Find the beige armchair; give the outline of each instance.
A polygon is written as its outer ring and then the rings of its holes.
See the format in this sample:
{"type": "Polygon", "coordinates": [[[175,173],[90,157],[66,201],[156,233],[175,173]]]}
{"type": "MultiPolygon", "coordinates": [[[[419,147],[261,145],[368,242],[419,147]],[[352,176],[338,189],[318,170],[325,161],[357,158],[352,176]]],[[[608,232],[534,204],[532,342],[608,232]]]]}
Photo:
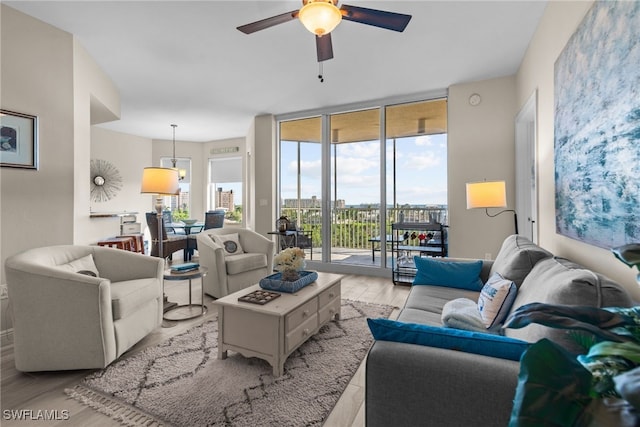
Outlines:
{"type": "Polygon", "coordinates": [[[10,305],[13,314],[15,366],[20,371],[41,371],[104,368],[119,357],[136,343],[161,324],[163,309],[163,280],[164,260],[132,252],[107,247],[67,245],[35,248],[6,259],[5,267],[10,305]]]}
{"type": "Polygon", "coordinates": [[[251,230],[230,228],[207,229],[196,235],[198,247],[200,265],[208,268],[209,272],[203,279],[204,292],[216,298],[220,298],[237,291],[258,283],[261,278],[273,273],[273,258],[275,245],[273,241],[251,230]],[[242,253],[228,254],[222,245],[214,240],[213,236],[233,235],[237,233],[242,253]]]}

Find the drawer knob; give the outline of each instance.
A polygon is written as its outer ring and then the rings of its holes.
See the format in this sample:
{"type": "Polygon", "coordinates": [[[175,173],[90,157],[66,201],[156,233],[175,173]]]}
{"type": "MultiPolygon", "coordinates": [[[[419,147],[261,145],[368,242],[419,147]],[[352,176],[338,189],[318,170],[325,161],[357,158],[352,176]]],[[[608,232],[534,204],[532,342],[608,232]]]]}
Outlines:
{"type": "Polygon", "coordinates": [[[309,315],[309,311],[308,310],[304,310],[303,313],[303,317],[307,317],[309,315]]]}
{"type": "Polygon", "coordinates": [[[329,293],[330,298],[336,297],[334,296],[336,295],[332,292],[329,293]]]}
{"type": "Polygon", "coordinates": [[[308,336],[310,331],[308,330],[310,329],[304,329],[303,331],[303,335],[306,336],[308,336]]]}
{"type": "Polygon", "coordinates": [[[331,308],[330,310],[329,308],[329,313],[332,315],[337,311],[333,308],[331,308]]]}

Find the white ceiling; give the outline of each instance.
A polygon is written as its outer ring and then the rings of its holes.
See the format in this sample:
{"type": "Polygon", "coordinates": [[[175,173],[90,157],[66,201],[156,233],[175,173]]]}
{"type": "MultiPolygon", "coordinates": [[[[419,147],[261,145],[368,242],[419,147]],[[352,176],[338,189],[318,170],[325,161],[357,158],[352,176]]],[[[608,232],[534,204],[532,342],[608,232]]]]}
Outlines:
{"type": "Polygon", "coordinates": [[[150,138],[172,139],[171,123],[178,124],[175,139],[185,141],[206,141],[245,136],[254,116],[265,113],[280,114],[444,89],[453,84],[515,74],[546,5],[545,1],[375,1],[347,0],[347,4],[409,14],[413,16],[405,31],[399,33],[344,20],[332,33],[334,59],[324,62],[324,83],[319,82],[314,37],[298,21],[292,21],[249,35],[238,32],[237,26],[300,8],[301,1],[237,1],[3,1],[7,5],[73,34],[115,83],[121,94],[121,120],[103,126],[112,130],[150,138]]]}

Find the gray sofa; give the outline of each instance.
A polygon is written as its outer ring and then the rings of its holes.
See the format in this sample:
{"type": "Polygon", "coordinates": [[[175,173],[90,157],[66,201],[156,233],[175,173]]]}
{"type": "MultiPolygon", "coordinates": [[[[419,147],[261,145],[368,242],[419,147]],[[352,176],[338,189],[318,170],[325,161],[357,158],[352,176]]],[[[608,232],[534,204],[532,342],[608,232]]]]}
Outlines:
{"type": "MultiPolygon", "coordinates": [[[[400,342],[377,340],[370,350],[366,364],[366,423],[367,427],[408,426],[508,426],[519,371],[519,362],[473,353],[400,342]]],[[[622,287],[609,279],[565,259],[558,258],[521,236],[513,235],[505,240],[495,261],[483,261],[481,276],[483,283],[495,272],[515,282],[519,290],[510,312],[523,305],[534,302],[602,307],[613,306],[629,307],[634,303],[622,287]]],[[[459,298],[478,299],[479,292],[438,286],[413,286],[397,321],[440,326],[443,306],[449,301],[459,298]]],[[[530,325],[522,329],[505,329],[505,336],[531,342],[546,337],[571,349],[571,341],[566,331],[548,328],[540,325],[530,325]]]]}

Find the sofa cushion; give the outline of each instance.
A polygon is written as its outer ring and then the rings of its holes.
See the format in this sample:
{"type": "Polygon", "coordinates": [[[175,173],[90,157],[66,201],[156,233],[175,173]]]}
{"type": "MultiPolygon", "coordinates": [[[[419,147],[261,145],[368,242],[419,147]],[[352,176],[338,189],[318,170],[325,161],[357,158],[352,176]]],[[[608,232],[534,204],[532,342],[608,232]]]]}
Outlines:
{"type": "Polygon", "coordinates": [[[481,318],[487,329],[491,329],[502,324],[506,318],[516,297],[517,288],[513,281],[504,278],[497,273],[494,273],[481,290],[477,303],[477,308],[481,318]]]}
{"type": "Polygon", "coordinates": [[[233,275],[249,271],[267,267],[267,259],[266,254],[260,253],[242,253],[235,255],[227,255],[225,258],[225,262],[228,275],[233,275]]]}
{"type": "Polygon", "coordinates": [[[523,352],[529,347],[529,343],[519,340],[496,335],[455,329],[408,323],[386,319],[366,319],[374,339],[381,340],[415,344],[454,350],[511,360],[519,360],[523,352]]]}
{"type": "Polygon", "coordinates": [[[409,296],[406,301],[400,316],[404,316],[407,312],[411,310],[415,311],[415,316],[412,316],[412,320],[402,320],[418,323],[441,325],[441,316],[444,305],[450,301],[459,298],[465,298],[477,301],[479,295],[479,291],[474,291],[437,286],[413,286],[409,296]],[[423,322],[419,321],[419,316],[428,316],[430,319],[423,322]]]}
{"type": "Polygon", "coordinates": [[[138,308],[157,298],[161,297],[161,286],[156,278],[145,278],[111,283],[111,298],[112,304],[113,320],[122,319],[133,313],[138,311],[138,308]]]}
{"type": "Polygon", "coordinates": [[[525,278],[534,266],[542,259],[552,257],[553,255],[535,244],[525,237],[518,235],[512,235],[506,238],[490,270],[490,276],[498,272],[503,278],[512,280],[518,288],[525,278]]]}
{"type": "MultiPolygon", "coordinates": [[[[577,264],[562,258],[554,257],[538,262],[521,285],[511,311],[523,305],[536,302],[551,304],[583,306],[589,306],[601,308],[607,306],[628,307],[632,306],[633,302],[625,290],[618,284],[577,264]]],[[[506,329],[504,335],[533,342],[544,338],[548,338],[574,352],[580,351],[573,339],[571,339],[567,330],[549,328],[542,325],[532,324],[520,329],[506,329]]]]}
{"type": "Polygon", "coordinates": [[[441,286],[479,291],[482,288],[483,284],[480,278],[480,272],[482,268],[482,261],[443,261],[428,257],[415,256],[414,260],[417,271],[412,285],[424,285],[441,286]]]}
{"type": "Polygon", "coordinates": [[[225,256],[232,255],[236,255],[244,253],[244,251],[240,243],[239,237],[238,233],[230,233],[232,234],[220,235],[213,234],[209,236],[218,244],[223,247],[225,256]]]}
{"type": "Polygon", "coordinates": [[[85,256],[64,264],[59,265],[58,268],[74,272],[88,275],[99,276],[99,273],[95,264],[94,259],[92,253],[85,256]]]}

